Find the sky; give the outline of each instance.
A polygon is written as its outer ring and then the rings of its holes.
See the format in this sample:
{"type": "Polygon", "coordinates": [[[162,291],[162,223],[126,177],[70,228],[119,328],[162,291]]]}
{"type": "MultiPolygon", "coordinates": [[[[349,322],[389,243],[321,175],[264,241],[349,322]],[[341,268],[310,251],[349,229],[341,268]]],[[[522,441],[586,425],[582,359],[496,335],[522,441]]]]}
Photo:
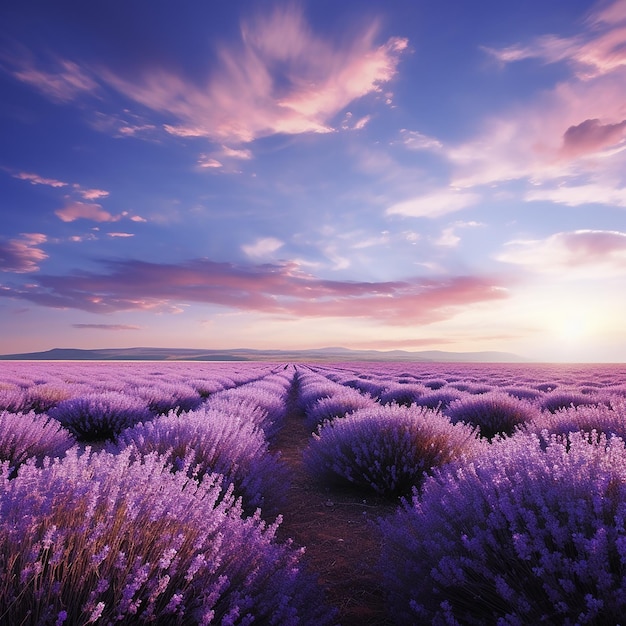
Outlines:
{"type": "Polygon", "coordinates": [[[508,351],[539,361],[626,362],[626,1],[391,0],[234,0],[230,2],[129,0],[2,2],[0,23],[0,354],[53,348],[160,347],[294,349],[330,346],[386,350],[508,351]]]}

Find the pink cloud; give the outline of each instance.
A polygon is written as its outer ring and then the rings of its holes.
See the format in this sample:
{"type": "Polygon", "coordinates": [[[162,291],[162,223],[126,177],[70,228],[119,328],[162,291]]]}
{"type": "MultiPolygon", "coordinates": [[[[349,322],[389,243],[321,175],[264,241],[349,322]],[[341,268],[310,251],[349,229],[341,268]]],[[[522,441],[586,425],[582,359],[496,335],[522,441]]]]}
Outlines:
{"type": "Polygon", "coordinates": [[[87,200],[96,200],[100,198],[109,197],[109,192],[104,190],[96,189],[83,189],[76,185],[75,186],[79,191],[79,192],[82,197],[87,200]]]}
{"type": "Polygon", "coordinates": [[[435,218],[453,212],[455,212],[476,204],[480,201],[481,196],[477,194],[450,188],[447,188],[412,198],[411,198],[388,207],[386,211],[386,215],[399,215],[407,217],[426,217],[435,218]]]}
{"type": "Polygon", "coordinates": [[[119,220],[119,216],[115,216],[103,209],[101,205],[94,203],[85,203],[78,201],[68,203],[64,208],[55,211],[55,213],[63,222],[72,222],[81,219],[86,219],[98,222],[111,222],[119,220]]]}
{"type": "Polygon", "coordinates": [[[585,24],[586,28],[578,35],[571,37],[560,37],[553,34],[541,35],[526,45],[518,44],[501,49],[482,48],[502,64],[535,58],[547,63],[568,62],[573,65],[579,78],[586,80],[611,72],[626,65],[626,51],[623,46],[626,35],[626,10],[624,0],[618,0],[612,3],[605,4],[597,10],[591,12],[585,24]]]}
{"type": "Polygon", "coordinates": [[[195,302],[218,305],[233,309],[290,317],[342,317],[365,318],[389,324],[404,325],[433,322],[449,318],[472,304],[506,298],[509,294],[493,280],[484,277],[468,276],[449,277],[439,280],[416,279],[385,282],[362,282],[327,280],[303,272],[296,263],[268,264],[240,266],[201,259],[175,265],[128,261],[110,262],[106,273],[81,271],[65,276],[38,276],[39,284],[17,289],[3,290],[0,295],[21,298],[44,306],[75,309],[104,313],[129,310],[179,311],[181,304],[195,302]]]}
{"type": "Polygon", "coordinates": [[[512,62],[527,58],[535,58],[551,63],[559,61],[570,63],[572,75],[555,86],[551,91],[543,92],[537,99],[486,122],[478,136],[468,142],[448,149],[446,153],[456,168],[453,184],[466,187],[502,181],[526,178],[541,181],[607,170],[611,168],[620,169],[620,150],[624,145],[626,126],[623,104],[626,99],[626,21],[622,19],[623,2],[608,5],[605,10],[591,14],[579,35],[564,40],[552,34],[535,40],[526,46],[520,45],[498,51],[490,51],[500,62],[512,62]]]}
{"type": "Polygon", "coordinates": [[[182,137],[198,136],[220,141],[248,142],[256,138],[277,133],[295,134],[310,132],[331,132],[331,119],[351,102],[368,94],[381,93],[382,87],[394,77],[401,56],[407,47],[406,39],[392,38],[381,45],[375,43],[377,28],[373,26],[342,44],[328,41],[313,33],[305,22],[302,12],[293,5],[286,5],[242,24],[241,33],[242,39],[239,47],[222,46],[216,51],[220,68],[202,84],[189,81],[164,70],[152,70],[130,81],[104,69],[101,74],[104,80],[120,92],[151,109],[171,115],[175,122],[163,126],[167,132],[182,137]]]}
{"type": "Polygon", "coordinates": [[[127,238],[132,237],[135,235],[133,233],[119,232],[110,232],[106,234],[112,238],[127,238]]]}
{"type": "Polygon", "coordinates": [[[520,240],[509,242],[502,253],[497,258],[501,261],[524,266],[532,270],[544,273],[557,273],[562,276],[577,277],[581,275],[600,278],[626,274],[626,232],[594,230],[578,230],[576,231],[560,232],[541,240],[520,240]]]}
{"type": "Polygon", "coordinates": [[[49,257],[39,246],[47,241],[47,237],[43,234],[35,233],[24,233],[17,239],[12,239],[5,241],[0,239],[0,271],[6,272],[25,273],[37,271],[39,268],[39,263],[49,257]]]}
{"type": "MultiPolygon", "coordinates": [[[[192,81],[167,69],[150,67],[142,74],[130,77],[119,74],[106,67],[82,67],[70,60],[57,59],[47,66],[38,65],[27,53],[11,61],[13,77],[34,87],[55,101],[69,102],[83,93],[94,93],[105,84],[144,106],[169,116],[171,120],[161,127],[167,132],[180,137],[206,137],[216,141],[249,142],[257,138],[274,134],[325,133],[333,131],[333,117],[352,102],[369,94],[380,95],[381,101],[389,103],[392,97],[382,89],[394,78],[401,57],[408,47],[407,39],[393,36],[383,43],[376,42],[379,30],[376,24],[341,40],[325,39],[310,28],[296,3],[290,3],[257,14],[256,18],[244,20],[241,25],[241,39],[238,45],[222,44],[212,53],[217,62],[214,72],[202,80],[192,81]]],[[[120,118],[100,115],[95,124],[124,137],[155,128],[139,121],[128,123],[120,118]]],[[[367,117],[362,117],[357,127],[367,123],[367,117]]]]}
{"type": "Polygon", "coordinates": [[[563,136],[563,144],[562,153],[567,157],[575,157],[581,154],[595,152],[601,149],[615,145],[621,142],[626,135],[626,119],[616,124],[603,124],[597,119],[587,119],[577,125],[570,126],[565,132],[563,136]]]}
{"type": "Polygon", "coordinates": [[[90,73],[72,61],[62,59],[53,61],[51,69],[44,69],[35,66],[34,61],[26,56],[11,59],[15,68],[12,73],[15,78],[32,86],[45,95],[58,102],[68,102],[74,100],[79,94],[97,91],[98,85],[90,73]]]}
{"type": "Polygon", "coordinates": [[[34,185],[42,185],[49,186],[55,188],[59,188],[64,187],[68,185],[68,183],[54,179],[46,178],[33,173],[19,172],[11,175],[15,178],[28,181],[34,185]]]}
{"type": "Polygon", "coordinates": [[[223,163],[205,154],[201,154],[198,160],[198,164],[200,168],[211,169],[218,169],[223,167],[223,163]]]}
{"type": "Polygon", "coordinates": [[[549,201],[570,206],[579,206],[584,204],[595,203],[611,205],[621,207],[626,207],[626,188],[622,188],[611,185],[605,185],[598,183],[592,183],[581,185],[560,185],[554,188],[540,188],[529,191],[525,196],[525,201],[549,201]]]}

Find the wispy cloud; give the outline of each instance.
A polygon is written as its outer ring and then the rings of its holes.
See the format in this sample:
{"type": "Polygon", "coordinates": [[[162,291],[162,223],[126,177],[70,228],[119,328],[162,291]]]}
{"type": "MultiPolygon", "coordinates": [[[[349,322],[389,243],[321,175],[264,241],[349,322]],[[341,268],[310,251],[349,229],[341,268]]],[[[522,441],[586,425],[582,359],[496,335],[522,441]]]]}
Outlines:
{"type": "Polygon", "coordinates": [[[592,11],[587,18],[585,31],[572,37],[560,37],[553,34],[541,35],[527,44],[517,44],[501,49],[483,47],[485,51],[503,64],[529,59],[540,59],[547,63],[568,62],[574,66],[578,77],[584,80],[588,80],[626,66],[626,53],[623,47],[626,22],[626,5],[624,0],[618,0],[608,3],[597,3],[598,8],[592,11]]]}
{"type": "Polygon", "coordinates": [[[417,151],[426,150],[441,150],[443,146],[442,142],[435,138],[421,133],[417,131],[413,131],[406,129],[401,129],[400,134],[400,142],[408,149],[417,151]]]}
{"type": "Polygon", "coordinates": [[[540,240],[516,240],[506,243],[504,250],[496,257],[500,261],[516,264],[537,272],[555,274],[565,278],[593,277],[602,278],[613,276],[626,275],[626,232],[599,230],[579,230],[575,231],[560,232],[540,240]]]}
{"type": "Polygon", "coordinates": [[[102,324],[76,323],[71,325],[73,328],[82,329],[88,329],[115,331],[140,330],[142,327],[134,325],[114,324],[102,324]]]}
{"type": "Polygon", "coordinates": [[[525,195],[525,201],[549,201],[570,206],[578,206],[588,204],[603,204],[622,207],[626,207],[626,188],[620,187],[613,184],[590,183],[582,185],[568,185],[562,184],[555,187],[542,187],[530,190],[525,195]]]}
{"type": "Polygon", "coordinates": [[[130,80],[105,69],[101,74],[102,78],[115,89],[152,110],[169,114],[176,122],[163,126],[168,133],[183,137],[206,137],[219,141],[249,142],[256,138],[278,133],[293,134],[312,132],[323,133],[332,131],[332,118],[353,101],[369,94],[380,94],[383,86],[395,76],[400,58],[407,47],[407,39],[394,37],[381,44],[375,42],[379,30],[375,24],[341,44],[323,39],[309,28],[302,12],[295,4],[289,4],[243,22],[241,28],[241,43],[237,46],[224,44],[216,50],[220,67],[200,85],[163,69],[152,69],[130,80]]]}
{"type": "Polygon", "coordinates": [[[480,201],[481,196],[475,193],[446,188],[424,195],[415,197],[395,204],[386,209],[386,215],[399,215],[407,217],[426,217],[435,218],[453,212],[455,212],[476,204],[480,201]]]}
{"type": "Polygon", "coordinates": [[[471,228],[483,226],[481,223],[474,221],[457,221],[443,229],[439,237],[434,240],[435,245],[443,247],[456,247],[461,242],[461,238],[457,233],[459,229],[471,228]]]}
{"type": "Polygon", "coordinates": [[[46,235],[38,233],[24,233],[18,238],[6,240],[0,239],[0,271],[6,272],[25,273],[37,271],[39,268],[39,263],[49,257],[41,248],[40,246],[47,241],[46,235]]]}
{"type": "Polygon", "coordinates": [[[98,88],[98,84],[91,73],[72,61],[64,59],[51,59],[45,68],[38,66],[30,55],[26,54],[7,59],[13,68],[12,75],[19,80],[30,85],[51,99],[58,102],[68,102],[73,100],[83,93],[94,93],[98,88]]]}
{"type": "Polygon", "coordinates": [[[242,245],[242,249],[247,256],[254,259],[265,258],[269,257],[284,245],[282,241],[273,237],[258,238],[254,243],[250,244],[242,245]]]}
{"type": "Polygon", "coordinates": [[[222,145],[220,149],[207,153],[200,154],[198,160],[198,165],[201,169],[214,170],[219,170],[228,173],[240,173],[235,164],[239,162],[252,159],[252,151],[248,149],[238,148],[237,149],[222,145]]]}
{"type": "Polygon", "coordinates": [[[508,291],[492,278],[477,276],[450,276],[437,280],[418,278],[403,281],[373,282],[328,280],[303,272],[296,263],[278,263],[242,266],[200,259],[178,264],[157,264],[130,260],[109,262],[105,273],[82,271],[63,276],[38,275],[38,284],[30,284],[20,288],[4,288],[0,295],[27,300],[43,306],[74,309],[102,313],[132,310],[179,311],[182,304],[197,302],[219,305],[233,309],[297,318],[304,317],[321,317],[362,318],[395,325],[424,324],[450,318],[472,304],[508,298],[508,291]]]}
{"type": "Polygon", "coordinates": [[[112,238],[129,238],[134,236],[134,234],[133,233],[121,232],[108,232],[107,235],[108,236],[112,238]]]}
{"type": "Polygon", "coordinates": [[[624,4],[620,0],[590,14],[579,35],[569,38],[560,38],[554,35],[543,36],[523,45],[519,44],[499,50],[488,49],[489,54],[506,64],[533,58],[549,63],[562,62],[570,65],[571,73],[550,91],[542,92],[536,99],[506,113],[486,121],[484,128],[474,139],[448,149],[446,153],[455,167],[454,184],[463,187],[526,178],[542,181],[580,175],[616,165],[620,149],[626,147],[626,117],[623,107],[626,95],[626,20],[623,16],[624,4]]]}
{"type": "Polygon", "coordinates": [[[46,178],[34,173],[23,172],[11,173],[14,178],[27,181],[34,185],[40,185],[49,186],[55,188],[59,188],[66,187],[68,183],[54,179],[46,178]]]}
{"type": "Polygon", "coordinates": [[[78,185],[74,185],[78,192],[84,199],[89,200],[96,200],[102,198],[108,197],[110,195],[108,191],[99,189],[83,189],[78,185]]]}

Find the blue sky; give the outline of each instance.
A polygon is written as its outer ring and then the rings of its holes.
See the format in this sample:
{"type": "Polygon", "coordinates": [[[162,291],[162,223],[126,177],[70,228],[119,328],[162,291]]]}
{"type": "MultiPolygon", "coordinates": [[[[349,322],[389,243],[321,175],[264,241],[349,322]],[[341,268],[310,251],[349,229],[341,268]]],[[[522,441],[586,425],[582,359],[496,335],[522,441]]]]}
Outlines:
{"type": "Polygon", "coordinates": [[[376,0],[336,2],[313,0],[306,2],[53,2],[5,3],[0,10],[0,186],[0,353],[75,347],[311,348],[331,345],[381,349],[506,350],[539,360],[624,361],[626,354],[625,304],[626,252],[626,2],[537,2],[376,0]]]}

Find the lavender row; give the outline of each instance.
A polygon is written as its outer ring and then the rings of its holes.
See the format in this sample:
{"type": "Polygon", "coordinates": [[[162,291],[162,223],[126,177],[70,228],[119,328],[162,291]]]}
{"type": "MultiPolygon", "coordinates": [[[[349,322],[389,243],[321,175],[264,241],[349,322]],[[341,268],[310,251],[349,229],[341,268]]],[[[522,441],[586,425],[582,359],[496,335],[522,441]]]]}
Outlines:
{"type": "Polygon", "coordinates": [[[80,454],[75,447],[63,459],[45,463],[43,469],[30,462],[24,463],[16,477],[11,478],[7,464],[0,465],[0,613],[3,623],[60,624],[116,623],[195,624],[331,624],[332,615],[320,600],[320,592],[311,576],[304,571],[301,562],[302,552],[274,539],[279,521],[269,526],[257,515],[245,517],[230,488],[224,493],[220,474],[207,474],[201,482],[189,478],[185,472],[172,472],[169,464],[155,453],[138,458],[130,447],[115,454],[107,452],[80,454]]]}
{"type": "Polygon", "coordinates": [[[274,539],[289,480],[278,455],[269,452],[267,432],[276,432],[282,425],[294,370],[248,377],[254,381],[214,392],[188,406],[178,404],[165,415],[146,402],[146,397],[166,397],[172,386],[178,389],[177,400],[183,398],[181,381],[161,383],[154,389],[135,379],[121,392],[91,385],[44,413],[0,413],[0,459],[4,461],[0,486],[0,550],[6,575],[0,577],[0,615],[10,623],[57,624],[68,623],[249,624],[330,624],[333,612],[324,605],[322,592],[302,564],[302,551],[274,539]],[[78,441],[107,441],[106,450],[94,455],[78,441]]]}

